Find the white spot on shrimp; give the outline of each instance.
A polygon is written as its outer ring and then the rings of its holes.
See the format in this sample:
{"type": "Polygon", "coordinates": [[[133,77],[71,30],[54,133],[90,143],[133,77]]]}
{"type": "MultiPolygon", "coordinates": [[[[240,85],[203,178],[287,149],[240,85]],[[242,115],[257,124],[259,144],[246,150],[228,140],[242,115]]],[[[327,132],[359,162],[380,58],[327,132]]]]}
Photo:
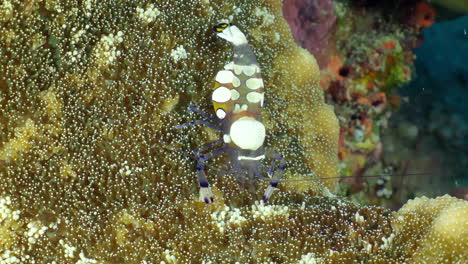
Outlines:
{"type": "Polygon", "coordinates": [[[220,108],[216,110],[216,114],[219,119],[224,119],[226,115],[226,112],[221,108],[220,108]]]}
{"type": "MultiPolygon", "coordinates": [[[[234,72],[236,75],[240,75],[241,74],[243,69],[243,65],[235,64],[233,66],[234,72]]],[[[234,57],[237,57],[237,55],[234,55],[234,57]]]]}
{"type": "Polygon", "coordinates": [[[243,67],[243,71],[245,75],[250,76],[251,76],[256,72],[258,71],[259,73],[259,67],[257,65],[253,64],[252,65],[248,65],[243,67]]]}
{"type": "Polygon", "coordinates": [[[263,93],[253,92],[251,92],[247,94],[246,98],[249,103],[256,103],[261,102],[261,105],[263,105],[264,95],[263,93]]]}
{"type": "Polygon", "coordinates": [[[251,78],[246,81],[246,83],[247,87],[252,90],[256,90],[264,86],[263,81],[263,79],[259,78],[251,78]]]}
{"type": "Polygon", "coordinates": [[[225,143],[230,143],[231,142],[231,138],[228,134],[224,134],[226,135],[223,135],[223,139],[225,143]]]}
{"type": "Polygon", "coordinates": [[[234,76],[232,72],[227,70],[222,70],[224,71],[219,71],[216,76],[215,80],[220,83],[226,84],[228,83],[232,83],[233,81],[234,76]]]}
{"type": "Polygon", "coordinates": [[[230,90],[231,92],[231,100],[235,100],[234,101],[239,99],[240,95],[238,91],[234,89],[230,90]]]}
{"type": "Polygon", "coordinates": [[[222,86],[220,87],[219,87],[215,90],[214,91],[212,95],[212,99],[214,102],[223,103],[229,101],[231,98],[231,91],[227,88],[223,86],[222,86]]]}
{"type": "Polygon", "coordinates": [[[265,159],[265,155],[255,156],[257,157],[244,156],[240,155],[238,158],[238,160],[258,160],[256,161],[260,160],[265,159]]]}
{"type": "Polygon", "coordinates": [[[230,135],[233,142],[240,148],[246,150],[256,150],[263,145],[265,137],[265,128],[263,124],[257,120],[250,117],[243,117],[236,121],[231,125],[230,131],[230,135]]]}
{"type": "Polygon", "coordinates": [[[233,86],[237,88],[238,87],[240,86],[241,82],[239,78],[233,75],[232,82],[233,86]]]}
{"type": "Polygon", "coordinates": [[[241,106],[238,104],[236,104],[234,108],[233,113],[239,113],[243,111],[247,111],[248,107],[246,104],[244,104],[241,106]]]}
{"type": "Polygon", "coordinates": [[[254,64],[250,65],[242,65],[234,64],[233,67],[233,69],[236,75],[241,75],[239,74],[243,73],[247,76],[252,76],[255,72],[259,72],[259,68],[258,66],[254,64]]]}
{"type": "Polygon", "coordinates": [[[224,67],[225,70],[233,70],[234,68],[234,62],[229,62],[231,63],[226,64],[224,67]]]}
{"type": "Polygon", "coordinates": [[[237,26],[229,26],[221,32],[216,35],[232,43],[236,46],[240,45],[248,43],[247,42],[247,40],[245,36],[240,30],[237,26]]]}

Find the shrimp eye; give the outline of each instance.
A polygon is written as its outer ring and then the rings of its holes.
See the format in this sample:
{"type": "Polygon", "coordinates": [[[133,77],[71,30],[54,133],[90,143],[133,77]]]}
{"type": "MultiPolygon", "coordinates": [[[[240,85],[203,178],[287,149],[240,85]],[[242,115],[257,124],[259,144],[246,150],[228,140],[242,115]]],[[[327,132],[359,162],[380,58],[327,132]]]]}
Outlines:
{"type": "Polygon", "coordinates": [[[229,26],[229,24],[225,23],[221,23],[219,24],[218,24],[213,27],[213,31],[217,33],[221,32],[229,26]]]}

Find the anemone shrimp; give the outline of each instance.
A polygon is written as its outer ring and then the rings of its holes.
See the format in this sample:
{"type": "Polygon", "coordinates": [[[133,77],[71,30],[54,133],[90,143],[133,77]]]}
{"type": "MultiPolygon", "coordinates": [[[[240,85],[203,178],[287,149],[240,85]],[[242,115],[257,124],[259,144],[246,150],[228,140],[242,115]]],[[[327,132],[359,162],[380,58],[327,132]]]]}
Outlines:
{"type": "Polygon", "coordinates": [[[267,202],[277,187],[286,165],[282,155],[272,151],[267,151],[264,144],[266,134],[265,127],[261,119],[260,110],[264,103],[264,85],[259,64],[244,34],[236,25],[221,23],[212,28],[218,37],[230,42],[234,47],[233,61],[224,66],[216,75],[212,101],[214,109],[219,126],[211,124],[211,117],[194,106],[190,106],[188,110],[196,112],[206,119],[198,120],[175,126],[174,129],[180,129],[188,126],[201,124],[222,132],[222,138],[193,151],[197,164],[196,168],[200,190],[200,198],[207,203],[212,203],[214,199],[205,171],[205,161],[226,152],[233,166],[229,171],[235,173],[239,182],[244,182],[247,177],[250,181],[263,178],[264,168],[262,161],[266,158],[272,159],[271,164],[266,172],[270,182],[263,196],[263,202],[267,202]],[[204,150],[222,143],[222,146],[206,154],[199,154],[204,150]]]}

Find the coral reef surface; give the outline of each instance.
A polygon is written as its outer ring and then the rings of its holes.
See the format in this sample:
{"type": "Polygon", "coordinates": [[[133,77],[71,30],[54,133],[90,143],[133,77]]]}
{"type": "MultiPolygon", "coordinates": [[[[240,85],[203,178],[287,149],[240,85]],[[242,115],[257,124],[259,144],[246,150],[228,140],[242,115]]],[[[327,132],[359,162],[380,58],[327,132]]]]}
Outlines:
{"type": "MultiPolygon", "coordinates": [[[[284,154],[288,162],[287,178],[334,177],[337,173],[337,148],[338,124],[332,108],[324,103],[323,94],[318,85],[319,73],[314,57],[291,41],[289,27],[281,17],[281,1],[158,1],[151,3],[144,1],[12,1],[1,3],[0,49],[0,191],[13,215],[6,217],[2,252],[4,261],[37,263],[134,262],[162,260],[178,247],[187,261],[201,261],[209,251],[192,251],[191,246],[202,244],[188,237],[197,236],[197,232],[179,232],[185,226],[191,229],[207,228],[206,222],[188,212],[211,217],[204,205],[198,203],[195,164],[185,153],[221,137],[209,129],[196,127],[181,132],[170,127],[194,119],[186,110],[188,104],[194,104],[203,109],[211,109],[209,102],[216,72],[231,59],[231,47],[215,37],[211,30],[212,25],[224,20],[235,23],[246,32],[260,63],[267,88],[266,97],[269,102],[263,114],[268,133],[267,145],[284,154]]],[[[267,184],[259,180],[259,192],[253,193],[239,187],[231,175],[216,178],[218,170],[224,164],[222,156],[211,163],[208,172],[215,186],[216,199],[234,208],[252,205],[267,184]]],[[[301,193],[317,189],[318,180],[300,183],[283,184],[283,189],[301,193]]],[[[336,181],[329,180],[323,183],[332,189],[336,181]]],[[[216,244],[211,238],[200,236],[202,240],[216,244]]],[[[206,236],[218,235],[205,229],[206,236]]]]}
{"type": "MultiPolygon", "coordinates": [[[[268,205],[256,202],[262,191],[252,193],[239,187],[231,175],[213,179],[223,164],[223,157],[213,160],[208,171],[214,183],[215,204],[209,206],[198,200],[194,161],[184,153],[220,137],[209,129],[193,127],[183,132],[172,130],[171,126],[196,118],[185,110],[189,103],[208,110],[214,75],[231,57],[231,48],[211,34],[211,26],[221,20],[232,21],[246,32],[262,67],[268,101],[264,114],[268,134],[267,145],[283,153],[288,161],[287,179],[337,176],[338,124],[332,108],[324,103],[323,92],[319,86],[319,70],[314,57],[293,42],[288,26],[281,16],[281,1],[224,0],[176,1],[32,1],[4,0],[0,7],[0,143],[0,263],[7,263],[258,263],[401,263],[417,257],[416,252],[439,246],[437,238],[420,245],[423,227],[434,226],[434,236],[445,233],[444,223],[464,223],[465,202],[456,205],[457,212],[439,209],[432,219],[421,209],[393,227],[394,213],[380,207],[360,207],[336,198],[316,195],[334,187],[336,181],[285,182],[268,205]]],[[[438,261],[466,259],[466,245],[461,243],[459,252],[441,247],[438,261]]],[[[452,233],[441,242],[464,241],[452,233]]]]}

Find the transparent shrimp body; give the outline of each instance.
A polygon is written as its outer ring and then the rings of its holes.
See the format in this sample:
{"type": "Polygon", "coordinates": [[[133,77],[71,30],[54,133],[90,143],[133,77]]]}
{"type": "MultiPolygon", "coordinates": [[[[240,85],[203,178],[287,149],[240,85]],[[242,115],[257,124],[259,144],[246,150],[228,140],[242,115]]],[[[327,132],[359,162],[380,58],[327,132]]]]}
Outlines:
{"type": "Polygon", "coordinates": [[[223,134],[221,139],[211,143],[194,152],[197,162],[197,172],[200,189],[200,198],[207,203],[212,203],[214,198],[205,173],[205,161],[226,152],[233,166],[228,172],[233,172],[241,184],[248,178],[251,182],[257,178],[262,178],[265,170],[262,161],[266,158],[270,158],[273,162],[266,172],[271,179],[263,198],[264,203],[269,200],[278,183],[285,166],[282,155],[271,152],[266,152],[264,146],[266,131],[264,124],[262,123],[260,111],[264,103],[264,86],[259,65],[253,52],[245,36],[237,26],[224,23],[214,26],[213,31],[221,38],[231,43],[234,50],[233,61],[224,66],[216,75],[212,101],[216,117],[220,122],[221,126],[212,125],[207,115],[194,107],[188,108],[198,113],[208,119],[188,123],[175,127],[180,128],[190,125],[201,124],[220,130],[223,134]],[[198,154],[203,150],[219,144],[223,145],[217,149],[204,155],[198,154]],[[279,163],[276,170],[275,163],[279,163]]]}

